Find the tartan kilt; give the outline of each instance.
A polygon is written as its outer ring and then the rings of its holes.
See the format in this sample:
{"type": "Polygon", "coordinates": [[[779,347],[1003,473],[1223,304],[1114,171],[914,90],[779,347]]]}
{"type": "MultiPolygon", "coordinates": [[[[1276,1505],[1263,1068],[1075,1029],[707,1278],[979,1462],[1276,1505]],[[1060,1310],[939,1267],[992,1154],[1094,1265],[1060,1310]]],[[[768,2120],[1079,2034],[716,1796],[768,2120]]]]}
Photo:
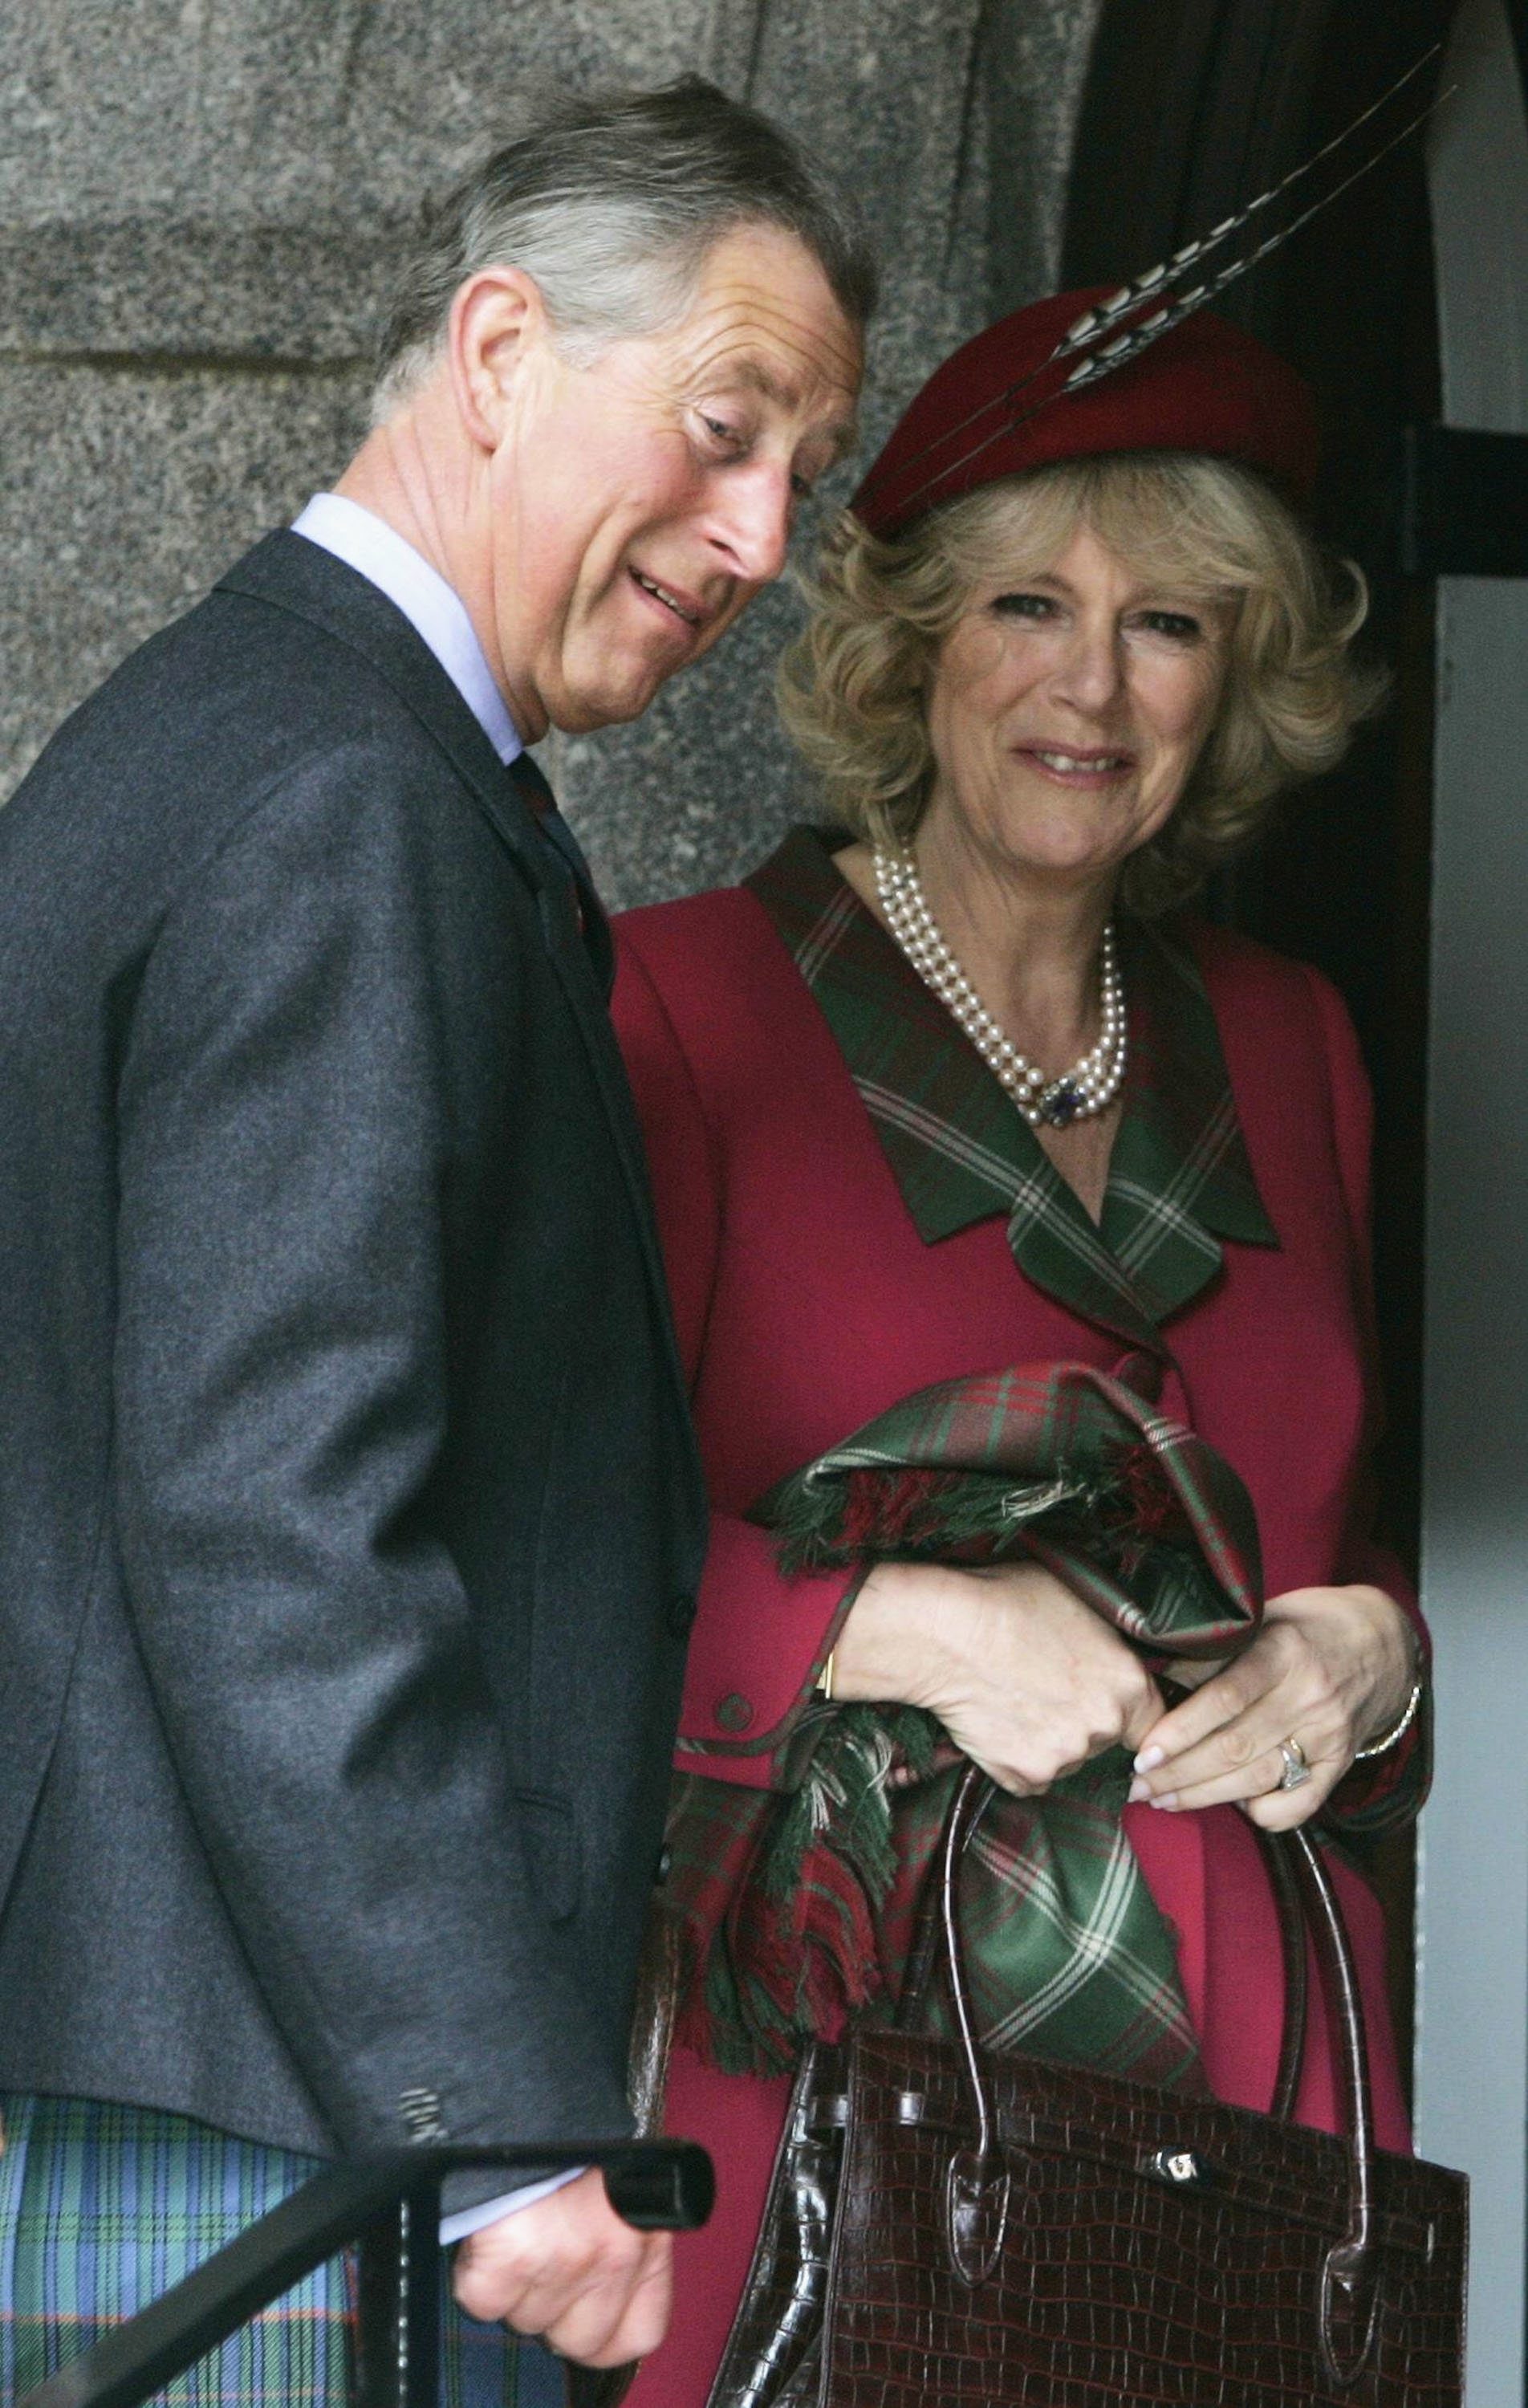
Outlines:
{"type": "MultiPolygon", "coordinates": [[[[171,2113],[79,2100],[0,2091],[0,2408],[13,2401],[179,2280],[321,2168],[316,2158],[237,2139],[171,2113]]],[[[351,2260],[337,2258],[321,2268],[154,2398],[167,2408],[347,2408],[352,2358],[354,2280],[351,2260]]],[[[562,2371],[547,2353],[464,2317],[447,2296],[442,2312],[441,2408],[563,2408],[562,2371]]]]}

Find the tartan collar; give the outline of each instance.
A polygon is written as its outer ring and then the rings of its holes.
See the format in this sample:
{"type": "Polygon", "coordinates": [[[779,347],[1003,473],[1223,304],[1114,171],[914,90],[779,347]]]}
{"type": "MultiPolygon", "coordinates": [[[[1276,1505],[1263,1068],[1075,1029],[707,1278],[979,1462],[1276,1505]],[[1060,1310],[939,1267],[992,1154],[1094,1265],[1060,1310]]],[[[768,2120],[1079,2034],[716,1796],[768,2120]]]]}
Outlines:
{"type": "Polygon", "coordinates": [[[1008,1216],[1008,1240],[1021,1271],[1068,1309],[1162,1355],[1161,1324],[1202,1291],[1222,1267],[1221,1239],[1278,1246],[1246,1150],[1210,1002],[1193,957],[1172,934],[1128,920],[1119,924],[1120,956],[1130,1016],[1131,1062],[1100,1227],[1095,1226],[989,1068],[834,866],[830,839],[812,828],[797,828],[745,882],[767,913],[834,1033],[913,1221],[928,1243],[1001,1211],[1008,1216]]]}

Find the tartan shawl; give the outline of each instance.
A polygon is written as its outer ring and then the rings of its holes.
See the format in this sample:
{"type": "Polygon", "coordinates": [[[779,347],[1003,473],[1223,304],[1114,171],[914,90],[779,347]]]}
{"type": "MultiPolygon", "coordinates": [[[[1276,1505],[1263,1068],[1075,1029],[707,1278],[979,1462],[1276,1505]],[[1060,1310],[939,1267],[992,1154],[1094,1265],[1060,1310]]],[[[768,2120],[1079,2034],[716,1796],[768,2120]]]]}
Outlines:
{"type": "MultiPolygon", "coordinates": [[[[1045,1562],[1153,1662],[1225,1655],[1244,1643],[1261,1620],[1261,1568],[1251,1500],[1230,1465],[1121,1381],[1083,1364],[1045,1363],[936,1384],[904,1400],[761,1498],[753,1517],[778,1534],[783,1569],[864,1566],[893,1557],[992,1563],[1026,1556],[1045,1562]]],[[[934,1718],[910,1708],[851,1705],[820,1709],[800,1726],[783,1797],[691,1777],[679,1784],[667,1893],[688,1959],[681,2035],[714,2061],[736,2070],[781,2071],[808,2037],[837,2038],[854,2011],[937,2030],[944,2004],[910,1981],[922,1890],[962,1766],[934,1718]],[[888,1785],[893,1767],[916,1776],[906,1789],[888,1785]]],[[[1114,1748],[1035,1799],[995,1798],[963,1868],[962,1923],[984,2040],[1184,2087],[1199,2083],[1197,2049],[1178,1975],[1174,1942],[1124,1837],[1120,1819],[1132,1771],[1127,1750],[1114,1748]]]]}

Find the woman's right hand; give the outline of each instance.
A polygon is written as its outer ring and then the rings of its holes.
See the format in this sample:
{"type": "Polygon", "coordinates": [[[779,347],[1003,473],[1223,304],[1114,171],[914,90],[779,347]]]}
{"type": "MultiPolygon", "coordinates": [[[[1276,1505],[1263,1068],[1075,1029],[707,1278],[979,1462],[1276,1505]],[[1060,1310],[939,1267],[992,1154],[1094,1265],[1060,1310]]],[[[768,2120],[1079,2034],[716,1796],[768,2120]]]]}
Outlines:
{"type": "Polygon", "coordinates": [[[938,1565],[885,1562],[869,1572],[835,1643],[835,1698],[911,1703],[935,1713],[960,1749],[1004,1788],[1019,1795],[1039,1795],[1060,1777],[1118,1743],[1135,1751],[1164,1709],[1162,1695],[1134,1649],[1055,1576],[1032,1562],[976,1570],[938,1565]]]}

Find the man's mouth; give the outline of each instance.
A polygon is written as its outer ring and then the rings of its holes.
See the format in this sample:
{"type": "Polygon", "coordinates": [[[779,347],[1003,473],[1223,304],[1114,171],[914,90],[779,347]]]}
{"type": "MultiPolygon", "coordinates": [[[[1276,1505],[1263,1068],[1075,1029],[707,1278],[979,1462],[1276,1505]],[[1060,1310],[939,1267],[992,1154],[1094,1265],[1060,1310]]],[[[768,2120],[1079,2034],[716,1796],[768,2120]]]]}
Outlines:
{"type": "Polygon", "coordinates": [[[693,598],[659,582],[635,567],[632,567],[629,573],[642,590],[662,604],[688,627],[698,628],[702,624],[704,615],[700,607],[693,598]]]}

